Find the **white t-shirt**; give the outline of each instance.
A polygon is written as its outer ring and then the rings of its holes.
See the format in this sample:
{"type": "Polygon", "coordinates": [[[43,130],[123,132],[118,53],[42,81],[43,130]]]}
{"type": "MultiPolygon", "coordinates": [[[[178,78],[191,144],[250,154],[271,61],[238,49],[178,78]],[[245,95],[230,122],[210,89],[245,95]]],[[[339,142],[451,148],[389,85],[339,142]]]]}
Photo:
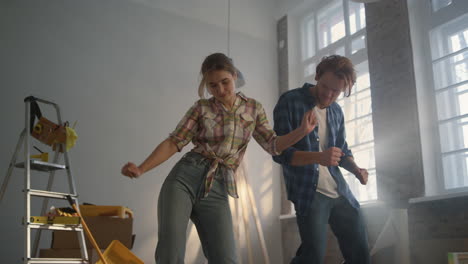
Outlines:
{"type": "MultiPolygon", "coordinates": [[[[319,164],[319,175],[318,182],[317,191],[329,197],[334,198],[340,197],[337,191],[337,185],[334,179],[331,175],[327,167],[319,164]]],[[[317,106],[313,108],[318,121],[319,151],[323,151],[327,149],[328,143],[328,136],[329,130],[327,124],[327,108],[321,109],[317,106]]]]}

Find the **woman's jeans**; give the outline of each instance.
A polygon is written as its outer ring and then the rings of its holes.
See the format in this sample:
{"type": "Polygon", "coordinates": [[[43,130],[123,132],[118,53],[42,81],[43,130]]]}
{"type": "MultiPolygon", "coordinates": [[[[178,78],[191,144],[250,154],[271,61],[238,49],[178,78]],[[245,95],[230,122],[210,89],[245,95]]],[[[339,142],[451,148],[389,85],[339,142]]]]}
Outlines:
{"type": "Polygon", "coordinates": [[[227,194],[222,177],[218,174],[223,168],[219,168],[208,197],[200,198],[203,191],[205,176],[210,166],[211,161],[205,158],[200,154],[193,152],[189,152],[175,165],[163,184],[158,201],[158,243],[155,255],[157,264],[177,264],[184,263],[187,227],[189,219],[195,224],[202,246],[204,254],[210,264],[237,263],[237,259],[230,208],[227,194]]]}
{"type": "Polygon", "coordinates": [[[370,259],[366,231],[360,210],[353,207],[345,198],[341,197],[334,199],[317,192],[314,197],[312,204],[306,215],[297,215],[297,221],[302,242],[291,264],[320,264],[324,263],[327,240],[327,225],[329,224],[333,232],[338,240],[340,249],[347,264],[370,264],[370,259]]]}

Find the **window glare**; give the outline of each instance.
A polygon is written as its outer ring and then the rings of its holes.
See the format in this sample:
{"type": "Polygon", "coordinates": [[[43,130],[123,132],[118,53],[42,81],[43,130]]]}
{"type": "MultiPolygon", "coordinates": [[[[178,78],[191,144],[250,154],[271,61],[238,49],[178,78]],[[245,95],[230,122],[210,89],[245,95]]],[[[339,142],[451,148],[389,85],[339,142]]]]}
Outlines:
{"type": "Polygon", "coordinates": [[[350,28],[350,33],[353,34],[362,29],[365,28],[365,9],[364,4],[360,3],[357,3],[349,1],[349,18],[348,16],[350,28]]]}
{"type": "Polygon", "coordinates": [[[365,73],[358,75],[358,76],[356,80],[356,90],[359,91],[363,89],[369,88],[370,86],[370,76],[368,72],[365,72],[365,73]]]}
{"type": "Polygon", "coordinates": [[[444,90],[436,93],[436,103],[438,115],[438,120],[444,120],[458,116],[468,114],[468,97],[468,83],[463,85],[457,86],[450,89],[444,90]]]}
{"type": "Polygon", "coordinates": [[[309,76],[315,74],[316,64],[314,63],[310,63],[312,64],[307,65],[304,70],[304,76],[309,76]]]}
{"type": "Polygon", "coordinates": [[[436,12],[441,9],[452,4],[452,0],[431,0],[432,6],[433,13],[434,12],[436,12]]]}
{"type": "Polygon", "coordinates": [[[315,43],[314,39],[315,25],[314,21],[313,16],[309,16],[306,20],[304,24],[303,31],[303,37],[304,41],[303,45],[305,46],[304,51],[304,59],[312,58],[315,54],[315,43]]]}
{"type": "Polygon", "coordinates": [[[430,39],[432,55],[433,60],[446,56],[451,53],[456,52],[468,47],[468,14],[466,14],[449,22],[445,24],[439,26],[430,31],[430,39]]]}
{"type": "Polygon", "coordinates": [[[445,122],[440,124],[439,128],[441,140],[441,149],[443,153],[458,151],[463,149],[468,148],[467,139],[465,139],[465,135],[463,129],[467,126],[468,118],[461,118],[451,121],[445,122]]]}
{"type": "Polygon", "coordinates": [[[436,90],[445,88],[456,84],[464,81],[468,81],[467,65],[468,61],[468,51],[449,57],[443,60],[434,62],[433,66],[434,76],[434,86],[436,90]]]}
{"type": "Polygon", "coordinates": [[[356,22],[356,16],[355,14],[351,14],[349,18],[350,18],[350,30],[351,34],[355,33],[357,31],[356,22]]]}
{"type": "Polygon", "coordinates": [[[340,22],[331,27],[331,43],[333,43],[342,38],[345,36],[345,26],[344,21],[340,21],[340,22]]]}
{"type": "Polygon", "coordinates": [[[443,156],[442,160],[443,166],[444,175],[451,175],[451,177],[444,177],[445,188],[450,189],[463,187],[467,187],[468,185],[467,167],[468,163],[467,158],[468,160],[468,151],[464,151],[466,152],[457,153],[443,156]]]}
{"type": "Polygon", "coordinates": [[[343,46],[341,47],[340,47],[337,49],[336,49],[334,53],[338,55],[345,56],[345,47],[343,46]]]}
{"type": "Polygon", "coordinates": [[[353,54],[366,47],[365,36],[360,36],[352,41],[351,46],[352,51],[351,53],[353,54]]]}
{"type": "Polygon", "coordinates": [[[319,32],[323,32],[319,36],[319,49],[326,47],[331,44],[342,38],[346,35],[343,11],[343,7],[340,1],[334,1],[332,4],[318,11],[318,28],[319,32]]]}

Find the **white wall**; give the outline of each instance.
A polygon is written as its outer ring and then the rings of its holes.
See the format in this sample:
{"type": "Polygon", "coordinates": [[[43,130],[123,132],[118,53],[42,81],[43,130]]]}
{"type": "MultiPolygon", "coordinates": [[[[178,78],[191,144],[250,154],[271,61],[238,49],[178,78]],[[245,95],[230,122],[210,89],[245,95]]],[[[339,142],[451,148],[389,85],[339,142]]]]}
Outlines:
{"type": "MultiPolygon", "coordinates": [[[[79,136],[77,145],[70,153],[77,186],[81,202],[127,206],[135,212],[134,232],[136,236],[134,252],[147,263],[154,263],[153,257],[157,239],[156,203],[162,182],[181,154],[177,155],[140,179],[132,181],[120,175],[120,167],[129,160],[140,162],[173,130],[178,121],[195,100],[199,68],[204,57],[214,51],[226,52],[226,20],[227,4],[215,0],[157,1],[100,0],[96,1],[27,1],[5,0],[0,2],[0,114],[3,127],[0,139],[0,166],[3,179],[20,132],[24,125],[24,111],[23,98],[32,95],[55,101],[61,105],[63,118],[72,122],[78,121],[76,129],[79,136]]],[[[248,81],[243,93],[262,102],[270,119],[278,96],[276,56],[276,25],[274,4],[267,0],[240,0],[231,2],[231,54],[248,81]]],[[[254,190],[271,260],[275,263],[282,259],[280,229],[278,217],[280,205],[279,168],[256,142],[251,142],[246,157],[251,184],[254,190]]],[[[15,169],[5,197],[0,205],[1,216],[0,257],[2,263],[19,263],[23,252],[23,229],[20,223],[23,215],[23,172],[15,169]]],[[[187,263],[202,263],[198,250],[199,244],[197,236],[190,236],[187,251],[187,263]]],[[[37,175],[33,182],[42,186],[46,181],[47,175],[37,175]]],[[[255,243],[256,263],[260,263],[260,246],[255,243]]],[[[65,183],[58,177],[56,187],[60,189],[65,183]]],[[[47,249],[49,241],[45,240],[41,246],[47,249]]]]}

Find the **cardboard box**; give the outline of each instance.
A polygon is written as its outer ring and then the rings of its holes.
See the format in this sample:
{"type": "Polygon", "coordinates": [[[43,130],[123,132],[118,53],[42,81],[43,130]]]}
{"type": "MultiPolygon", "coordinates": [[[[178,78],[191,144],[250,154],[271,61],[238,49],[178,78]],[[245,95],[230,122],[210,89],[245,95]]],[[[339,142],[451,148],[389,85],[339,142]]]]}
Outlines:
{"type": "MultiPolygon", "coordinates": [[[[133,245],[133,239],[132,230],[133,218],[121,218],[105,216],[89,216],[84,218],[94,238],[101,249],[106,249],[113,240],[118,240],[129,249],[132,249],[133,245]]],[[[54,231],[52,237],[52,249],[79,249],[80,247],[78,237],[78,233],[74,231],[54,231]]],[[[91,244],[86,237],[86,244],[87,248],[92,248],[91,244]]]]}
{"type": "MultiPolygon", "coordinates": [[[[39,253],[39,257],[42,258],[81,258],[81,250],[79,249],[41,249],[39,253]]],[[[88,249],[88,257],[90,261],[91,264],[95,263],[99,260],[99,256],[95,249],[88,249]]]]}

